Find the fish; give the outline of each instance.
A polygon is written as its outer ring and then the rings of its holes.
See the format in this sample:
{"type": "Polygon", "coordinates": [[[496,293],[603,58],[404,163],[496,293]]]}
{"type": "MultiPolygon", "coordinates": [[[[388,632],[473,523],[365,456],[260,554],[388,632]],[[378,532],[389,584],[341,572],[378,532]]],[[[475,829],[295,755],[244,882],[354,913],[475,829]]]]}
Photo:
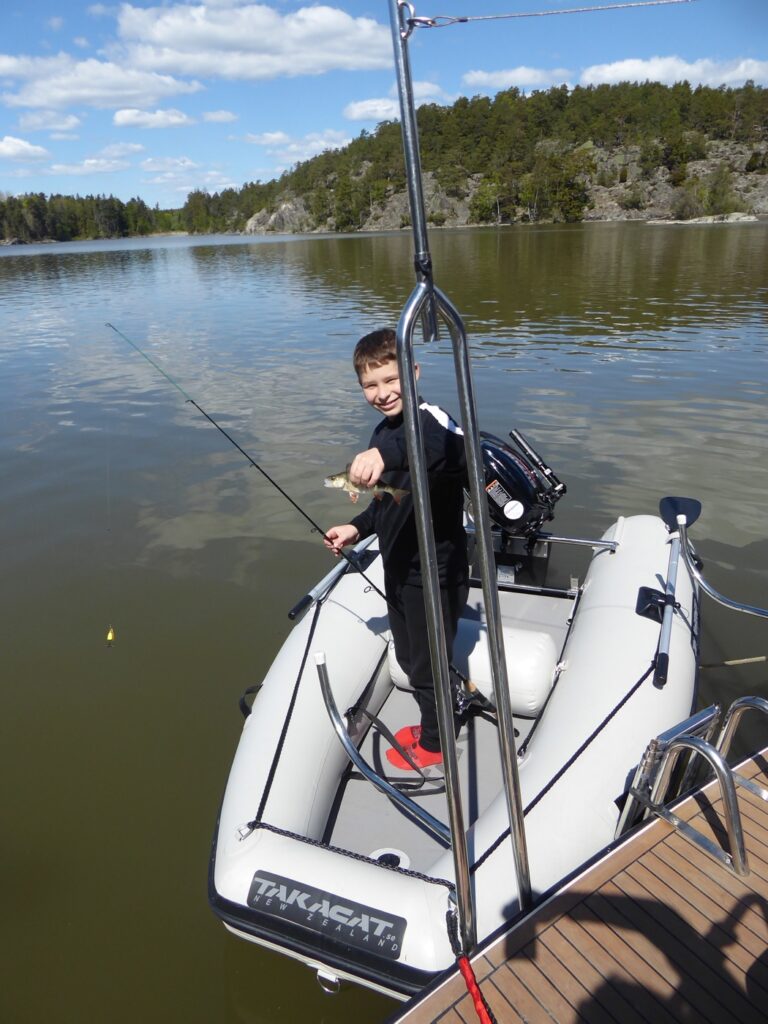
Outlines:
{"type": "Polygon", "coordinates": [[[354,484],[349,478],[349,465],[346,470],[324,478],[324,487],[342,489],[348,492],[353,503],[357,502],[361,493],[371,493],[376,500],[381,501],[386,493],[391,496],[395,503],[399,505],[401,501],[409,492],[405,490],[378,483],[370,487],[354,484]]]}

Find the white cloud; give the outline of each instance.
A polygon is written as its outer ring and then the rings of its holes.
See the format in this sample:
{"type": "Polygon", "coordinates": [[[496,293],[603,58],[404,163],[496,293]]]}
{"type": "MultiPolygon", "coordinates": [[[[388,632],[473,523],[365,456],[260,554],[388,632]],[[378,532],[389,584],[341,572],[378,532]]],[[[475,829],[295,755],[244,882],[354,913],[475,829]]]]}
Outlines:
{"type": "Polygon", "coordinates": [[[76,36],[73,40],[74,45],[80,48],[88,48],[90,45],[89,41],[86,37],[80,36],[76,36]]]}
{"type": "Polygon", "coordinates": [[[275,157],[281,164],[279,171],[300,161],[306,160],[327,150],[340,148],[349,144],[353,140],[340,131],[328,129],[322,132],[310,133],[300,138],[292,137],[283,132],[263,133],[259,135],[246,135],[244,140],[265,147],[270,155],[275,157]]]}
{"type": "Polygon", "coordinates": [[[141,169],[147,172],[160,173],[177,173],[180,171],[189,171],[200,167],[197,163],[186,157],[181,157],[177,158],[148,158],[140,163],[141,169]]]}
{"type": "Polygon", "coordinates": [[[27,161],[30,160],[41,160],[49,157],[49,153],[42,147],[31,144],[24,140],[12,136],[6,135],[0,141],[0,159],[17,160],[27,161]]]}
{"type": "Polygon", "coordinates": [[[56,111],[48,110],[40,110],[30,113],[24,113],[19,118],[19,124],[22,129],[28,131],[48,131],[60,133],[68,133],[80,126],[81,122],[76,115],[66,115],[56,111]]]}
{"type": "Polygon", "coordinates": [[[123,170],[129,167],[128,163],[124,161],[107,159],[95,157],[84,159],[81,163],[73,164],[52,164],[50,170],[54,174],[73,176],[82,176],[96,174],[112,173],[123,170]]]}
{"type": "Polygon", "coordinates": [[[145,151],[145,146],[135,143],[117,143],[104,147],[101,151],[99,155],[110,159],[123,157],[145,151]]]}
{"type": "Polygon", "coordinates": [[[203,113],[203,119],[205,122],[220,123],[230,123],[235,121],[238,119],[238,115],[230,111],[224,110],[216,110],[203,113]]]}
{"type": "Polygon", "coordinates": [[[565,68],[545,69],[520,66],[513,68],[496,71],[473,70],[463,75],[462,80],[466,86],[484,89],[506,89],[514,87],[522,89],[539,88],[546,88],[563,84],[568,84],[572,77],[572,72],[565,68]]]}
{"type": "Polygon", "coordinates": [[[113,123],[118,127],[165,128],[179,126],[186,126],[194,124],[195,120],[177,109],[170,109],[150,111],[129,108],[117,110],[113,116],[113,123]]]}
{"type": "Polygon", "coordinates": [[[351,102],[343,109],[343,116],[349,121],[363,121],[368,120],[378,122],[392,120],[399,118],[400,110],[398,101],[390,98],[375,98],[373,99],[351,102]]]}
{"type": "MultiPolygon", "coordinates": [[[[350,102],[343,110],[343,115],[347,120],[356,121],[374,121],[378,122],[399,119],[400,113],[399,102],[397,98],[397,87],[395,83],[390,91],[389,97],[373,98],[366,100],[350,102]]],[[[414,81],[412,87],[413,95],[416,106],[432,101],[449,103],[456,98],[449,96],[438,84],[427,81],[414,81]]]]}
{"type": "Polygon", "coordinates": [[[177,4],[171,7],[140,8],[127,3],[121,6],[118,17],[118,28],[131,66],[156,71],[247,80],[322,73],[332,70],[380,69],[392,65],[390,29],[371,18],[353,17],[342,10],[324,5],[308,6],[283,14],[265,4],[249,3],[239,6],[177,4]]]}
{"type": "Polygon", "coordinates": [[[5,92],[1,98],[9,107],[37,107],[59,109],[78,103],[98,108],[126,106],[147,106],[173,95],[194,93],[203,88],[198,82],[182,82],[170,76],[157,74],[91,58],[77,62],[64,53],[50,58],[0,56],[0,77],[16,82],[24,81],[16,93],[5,92]]]}
{"type": "Polygon", "coordinates": [[[248,134],[245,141],[258,145],[268,147],[272,147],[286,144],[290,142],[290,136],[284,132],[280,131],[267,132],[256,134],[248,134]]]}
{"type": "Polygon", "coordinates": [[[60,31],[64,24],[64,19],[58,16],[54,16],[47,19],[46,24],[49,29],[56,32],[60,31]]]}
{"type": "MultiPolygon", "coordinates": [[[[446,100],[450,98],[438,84],[427,81],[414,81],[412,87],[413,94],[417,104],[420,102],[425,102],[431,99],[440,100],[446,100]]],[[[395,84],[391,91],[391,96],[397,96],[397,86],[395,84]]]]}
{"type": "Polygon", "coordinates": [[[693,85],[718,86],[723,85],[737,87],[749,79],[760,85],[768,85],[768,61],[749,59],[738,59],[730,61],[717,61],[705,58],[690,62],[676,56],[663,57],[657,56],[649,59],[628,59],[611,63],[591,66],[582,71],[580,82],[584,85],[611,84],[623,81],[655,81],[668,84],[686,80],[693,85]]]}

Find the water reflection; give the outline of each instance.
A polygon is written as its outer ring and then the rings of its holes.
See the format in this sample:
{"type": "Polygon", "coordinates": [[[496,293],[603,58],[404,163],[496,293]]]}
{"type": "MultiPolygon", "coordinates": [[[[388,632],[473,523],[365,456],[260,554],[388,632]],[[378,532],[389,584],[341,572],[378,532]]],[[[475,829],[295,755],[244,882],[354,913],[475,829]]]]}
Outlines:
{"type": "MultiPolygon", "coordinates": [[[[384,1019],[390,1005],[363,992],[330,1004],[301,969],[230,939],[206,910],[204,886],[208,841],[239,726],[235,698],[262,674],[289,626],[285,613],[330,563],[309,526],[167,381],[104,325],[109,320],[140,346],[230,432],[312,517],[324,526],[350,516],[346,497],[321,486],[367,439],[374,421],[350,370],[351,347],[360,333],[396,319],[412,285],[409,235],[298,239],[176,239],[0,250],[0,394],[5,418],[0,440],[4,537],[0,558],[6,625],[6,715],[18,725],[4,743],[2,806],[15,826],[2,854],[6,876],[35,894],[52,871],[49,838],[56,835],[57,873],[35,905],[11,906],[4,919],[17,985],[0,996],[8,1020],[82,1020],[82,991],[93,993],[93,1014],[117,1021],[185,1020],[384,1019]],[[155,967],[132,1003],[116,1008],[109,993],[130,988],[149,957],[155,967]],[[106,932],[93,906],[107,906],[122,927],[106,932]],[[51,960],[53,946],[71,951],[60,969],[51,960]],[[40,969],[54,971],[55,986],[37,986],[40,969]],[[103,645],[108,621],[118,628],[114,648],[103,645]],[[62,922],[54,944],[42,916],[62,922]],[[243,1010],[268,987],[259,1012],[243,1010]]],[[[766,603],[768,560],[764,507],[768,491],[766,334],[768,231],[764,225],[674,229],[632,224],[433,233],[436,279],[467,319],[483,428],[503,436],[514,425],[527,434],[570,487],[558,510],[558,530],[594,537],[619,514],[654,511],[662,493],[694,493],[705,505],[694,535],[715,587],[751,603],[766,603]]],[[[766,653],[761,624],[707,609],[705,661],[766,653]]],[[[418,349],[424,394],[457,412],[450,347],[446,341],[418,349]]],[[[702,677],[702,701],[768,688],[761,670],[713,670],[702,677]]]]}

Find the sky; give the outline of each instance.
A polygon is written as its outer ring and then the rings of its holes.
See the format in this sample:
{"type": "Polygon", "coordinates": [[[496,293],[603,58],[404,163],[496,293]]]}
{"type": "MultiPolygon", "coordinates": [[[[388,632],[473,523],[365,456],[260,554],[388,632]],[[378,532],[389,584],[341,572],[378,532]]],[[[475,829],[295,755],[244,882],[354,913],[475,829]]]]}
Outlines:
{"type": "MultiPolygon", "coordinates": [[[[193,189],[217,190],[269,179],[326,149],[338,147],[397,114],[388,0],[329,0],[324,4],[293,0],[208,0],[202,3],[142,0],[115,4],[65,0],[4,0],[0,44],[0,194],[111,194],[125,201],[136,195],[152,206],[179,208],[193,189]]],[[[491,95],[513,85],[526,92],[564,83],[572,86],[637,80],[739,86],[748,79],[768,87],[768,0],[700,0],[588,13],[572,13],[591,0],[412,0],[416,16],[473,17],[468,23],[416,29],[410,40],[410,59],[417,101],[450,104],[460,96],[491,95]],[[571,13],[539,17],[541,11],[570,9],[571,13]],[[491,19],[479,16],[521,14],[531,17],[491,19]]]]}

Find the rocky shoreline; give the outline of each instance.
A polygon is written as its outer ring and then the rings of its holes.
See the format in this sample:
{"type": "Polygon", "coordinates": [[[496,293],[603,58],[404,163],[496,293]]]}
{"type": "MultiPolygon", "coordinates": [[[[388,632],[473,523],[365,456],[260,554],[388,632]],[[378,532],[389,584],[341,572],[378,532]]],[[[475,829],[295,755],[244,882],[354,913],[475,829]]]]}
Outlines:
{"type": "MultiPolygon", "coordinates": [[[[747,220],[768,218],[768,173],[747,170],[753,148],[744,144],[713,141],[708,144],[706,158],[688,163],[684,182],[676,182],[667,167],[658,167],[649,175],[643,172],[639,146],[604,151],[587,143],[578,148],[590,159],[593,168],[586,181],[588,200],[582,217],[585,222],[640,221],[651,223],[743,223],[747,220]],[[728,171],[735,213],[679,217],[674,215],[683,198],[690,196],[694,211],[697,192],[706,188],[706,183],[724,166],[728,171]]],[[[302,196],[285,193],[273,208],[260,210],[249,219],[245,228],[245,234],[305,234],[334,232],[332,220],[318,225],[312,217],[302,196]]],[[[470,216],[472,198],[483,181],[480,175],[468,177],[463,197],[450,196],[440,187],[433,173],[423,174],[424,203],[429,227],[459,227],[480,226],[470,216]]],[[[359,230],[365,232],[402,229],[410,224],[407,192],[390,193],[383,205],[373,209],[359,230]]],[[[526,223],[525,211],[521,209],[512,223],[526,223]]]]}

